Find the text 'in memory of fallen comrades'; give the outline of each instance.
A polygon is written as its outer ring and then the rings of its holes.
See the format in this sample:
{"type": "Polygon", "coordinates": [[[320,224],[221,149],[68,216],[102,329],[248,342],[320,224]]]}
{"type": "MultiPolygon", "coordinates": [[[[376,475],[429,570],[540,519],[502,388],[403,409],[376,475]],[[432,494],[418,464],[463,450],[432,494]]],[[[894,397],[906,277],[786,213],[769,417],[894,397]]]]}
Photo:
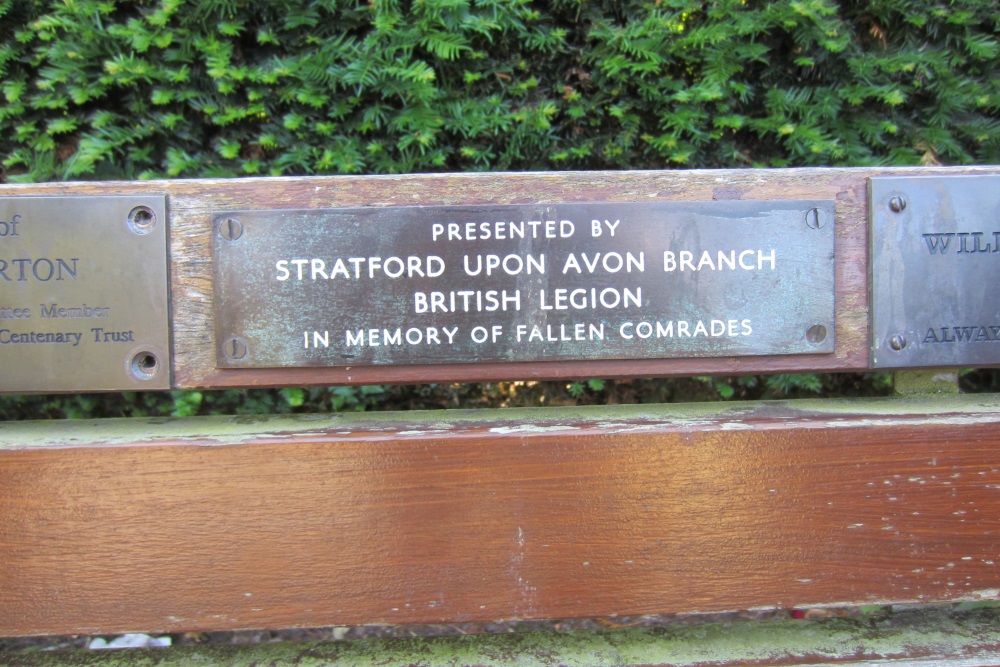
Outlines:
{"type": "Polygon", "coordinates": [[[830,201],[735,201],[397,207],[215,212],[213,234],[217,355],[219,367],[232,368],[626,359],[832,353],[834,341],[834,209],[830,201]]]}

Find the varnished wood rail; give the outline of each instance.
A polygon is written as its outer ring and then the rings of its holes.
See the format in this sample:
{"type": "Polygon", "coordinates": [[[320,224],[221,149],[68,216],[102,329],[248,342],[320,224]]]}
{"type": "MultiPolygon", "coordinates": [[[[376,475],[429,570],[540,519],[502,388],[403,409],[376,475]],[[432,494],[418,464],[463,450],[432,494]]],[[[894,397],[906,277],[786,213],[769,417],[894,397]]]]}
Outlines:
{"type": "Polygon", "coordinates": [[[824,371],[856,371],[868,368],[869,320],[867,179],[871,176],[997,174],[999,167],[966,167],[958,168],[856,168],[757,170],[453,174],[392,176],[281,178],[224,180],[21,184],[0,186],[0,196],[37,195],[166,194],[169,224],[174,387],[189,388],[503,380],[824,371]],[[212,211],[463,204],[764,200],[769,199],[834,200],[836,209],[835,274],[836,344],[834,354],[590,361],[308,368],[220,369],[216,367],[211,245],[212,211]]]}
{"type": "Polygon", "coordinates": [[[0,428],[0,635],[194,630],[602,616],[810,606],[996,600],[1000,585],[1000,398],[988,396],[938,398],[672,406],[650,406],[255,418],[1,423],[0,428]]]}

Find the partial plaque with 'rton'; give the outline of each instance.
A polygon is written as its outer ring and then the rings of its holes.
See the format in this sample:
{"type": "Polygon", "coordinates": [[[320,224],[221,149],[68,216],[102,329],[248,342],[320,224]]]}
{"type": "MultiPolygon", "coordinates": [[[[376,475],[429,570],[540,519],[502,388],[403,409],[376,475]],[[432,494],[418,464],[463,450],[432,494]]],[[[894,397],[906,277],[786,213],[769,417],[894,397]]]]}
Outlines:
{"type": "Polygon", "coordinates": [[[212,214],[217,360],[221,368],[244,368],[704,357],[833,353],[834,347],[834,207],[831,201],[732,201],[720,202],[596,203],[229,211],[212,214]]]}
{"type": "Polygon", "coordinates": [[[170,355],[167,286],[167,221],[164,195],[117,196],[0,197],[0,368],[0,392],[35,392],[170,389],[170,355]]]}

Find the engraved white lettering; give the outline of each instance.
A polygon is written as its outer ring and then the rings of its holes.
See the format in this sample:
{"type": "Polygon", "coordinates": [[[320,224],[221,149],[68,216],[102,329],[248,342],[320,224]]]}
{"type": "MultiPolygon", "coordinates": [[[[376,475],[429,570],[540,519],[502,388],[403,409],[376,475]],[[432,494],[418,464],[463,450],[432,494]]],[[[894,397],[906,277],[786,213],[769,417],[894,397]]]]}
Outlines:
{"type": "Polygon", "coordinates": [[[465,273],[470,276],[478,276],[485,272],[485,276],[490,276],[501,271],[511,276],[526,274],[530,275],[534,273],[545,274],[545,254],[535,256],[529,253],[523,257],[516,254],[509,254],[503,257],[495,254],[475,255],[475,268],[473,268],[469,255],[464,255],[463,264],[465,273]]]}
{"type": "Polygon", "coordinates": [[[727,270],[762,271],[766,267],[772,271],[776,269],[776,253],[774,249],[762,250],[747,249],[742,251],[717,251],[714,256],[710,251],[703,251],[695,263],[695,254],[691,251],[686,250],[674,251],[668,250],[663,252],[663,268],[664,272],[685,271],[720,271],[727,270]]]}
{"type": "Polygon", "coordinates": [[[329,279],[329,277],[325,270],[325,262],[321,259],[311,259],[311,272],[313,281],[317,280],[317,276],[321,277],[324,279],[329,279]]]}
{"type": "MultiPolygon", "coordinates": [[[[591,233],[594,238],[599,237],[603,234],[604,230],[601,220],[593,219],[591,222],[591,233]]],[[[612,222],[608,219],[603,220],[603,225],[608,228],[608,236],[615,237],[615,232],[620,223],[620,219],[612,222]]]]}
{"type": "Polygon", "coordinates": [[[512,310],[521,311],[521,290],[510,291],[506,290],[452,290],[447,292],[434,291],[430,292],[417,291],[413,293],[414,305],[414,313],[491,312],[512,310]]]}
{"type": "Polygon", "coordinates": [[[398,327],[394,329],[382,328],[366,328],[345,331],[345,341],[347,346],[354,347],[376,347],[393,345],[400,346],[405,344],[410,346],[425,345],[443,345],[446,339],[447,344],[454,344],[456,335],[459,331],[458,327],[431,327],[398,327]]]}
{"type": "Polygon", "coordinates": [[[346,345],[351,347],[364,345],[364,331],[359,329],[356,333],[349,330],[345,332],[346,345]]]}
{"type": "Polygon", "coordinates": [[[738,320],[732,319],[726,320],[712,319],[707,323],[702,320],[691,321],[685,320],[651,322],[647,321],[633,322],[624,322],[619,328],[619,335],[626,340],[640,339],[685,338],[712,337],[712,338],[746,336],[751,335],[753,331],[751,321],[747,319],[738,320]]]}
{"type": "Polygon", "coordinates": [[[560,342],[605,340],[605,327],[604,323],[595,324],[591,323],[556,324],[548,324],[543,327],[539,325],[530,325],[520,324],[516,326],[515,335],[517,342],[560,342]]]}
{"type": "MultiPolygon", "coordinates": [[[[325,348],[329,347],[329,331],[325,331],[321,332],[317,331],[312,331],[312,347],[315,348],[323,347],[325,348]]],[[[308,349],[310,346],[310,332],[303,332],[304,336],[304,348],[308,349]]]]}
{"type": "Polygon", "coordinates": [[[768,255],[764,255],[762,250],[757,252],[757,270],[763,270],[765,262],[769,263],[770,270],[775,270],[775,250],[771,248],[768,255]]]}
{"type": "Polygon", "coordinates": [[[492,325],[490,330],[483,326],[475,326],[470,332],[470,336],[473,341],[478,344],[484,343],[492,337],[492,342],[496,343],[503,334],[503,329],[502,325],[492,325]]]}
{"type": "Polygon", "coordinates": [[[581,288],[574,289],[562,288],[554,289],[551,297],[547,298],[548,291],[544,289],[539,291],[539,306],[541,310],[595,309],[599,307],[610,309],[636,307],[643,307],[642,288],[622,288],[608,287],[603,289],[593,288],[589,290],[581,288]]]}
{"type": "Polygon", "coordinates": [[[628,273],[634,272],[645,272],[645,257],[644,252],[639,252],[637,256],[631,252],[626,252],[624,257],[618,252],[601,253],[597,252],[590,256],[584,252],[579,253],[584,266],[581,266],[576,254],[571,252],[567,257],[563,266],[562,273],[567,275],[571,270],[581,275],[585,267],[588,274],[593,274],[600,267],[604,272],[613,274],[624,270],[628,273]]]}
{"type": "Polygon", "coordinates": [[[337,258],[329,262],[320,258],[310,258],[282,259],[275,262],[275,280],[280,281],[308,281],[332,280],[341,278],[349,280],[374,279],[384,276],[391,279],[410,278],[439,277],[444,273],[446,267],[443,259],[435,254],[424,257],[414,256],[402,257],[392,256],[383,258],[378,256],[337,258]]]}
{"type": "Polygon", "coordinates": [[[431,241],[470,241],[539,238],[571,238],[575,233],[575,223],[569,220],[531,220],[523,221],[465,222],[431,223],[431,241]]]}

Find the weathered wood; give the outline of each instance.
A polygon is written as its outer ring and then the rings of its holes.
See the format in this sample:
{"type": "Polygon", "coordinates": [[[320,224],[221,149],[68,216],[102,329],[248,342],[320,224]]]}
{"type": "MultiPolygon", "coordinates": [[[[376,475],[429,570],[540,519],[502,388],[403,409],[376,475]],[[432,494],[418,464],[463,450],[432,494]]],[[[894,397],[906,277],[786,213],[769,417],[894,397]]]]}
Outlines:
{"type": "Polygon", "coordinates": [[[1000,610],[989,609],[958,613],[934,609],[863,619],[840,619],[817,622],[787,620],[717,623],[688,626],[565,633],[528,633],[419,639],[356,640],[336,642],[286,642],[248,646],[195,646],[166,649],[115,651],[66,651],[7,654],[3,663],[9,667],[54,667],[85,664],[89,667],[167,667],[197,664],[221,667],[316,667],[332,665],[407,667],[418,664],[428,667],[496,666],[549,667],[554,664],[588,667],[660,666],[665,667],[735,667],[739,665],[855,666],[916,665],[963,667],[1000,664],[1000,610]]]}
{"type": "Polygon", "coordinates": [[[213,629],[624,615],[806,606],[997,599],[1000,588],[998,541],[1000,502],[1000,398],[978,396],[856,401],[815,401],[712,405],[603,407],[594,409],[172,420],[0,423],[0,635],[213,629]]]}
{"type": "Polygon", "coordinates": [[[167,193],[171,238],[171,286],[174,351],[174,383],[176,387],[290,386],[314,384],[349,384],[567,378],[858,370],[868,367],[867,177],[879,175],[997,174],[998,167],[965,167],[961,168],[886,168],[548,173],[474,174],[84,183],[62,183],[0,186],[0,195],[167,193]],[[225,210],[445,204],[504,204],[546,202],[771,199],[832,199],[836,201],[836,353],[818,355],[652,360],[466,364],[423,366],[218,370],[215,361],[212,272],[210,245],[211,212],[225,210]]]}

